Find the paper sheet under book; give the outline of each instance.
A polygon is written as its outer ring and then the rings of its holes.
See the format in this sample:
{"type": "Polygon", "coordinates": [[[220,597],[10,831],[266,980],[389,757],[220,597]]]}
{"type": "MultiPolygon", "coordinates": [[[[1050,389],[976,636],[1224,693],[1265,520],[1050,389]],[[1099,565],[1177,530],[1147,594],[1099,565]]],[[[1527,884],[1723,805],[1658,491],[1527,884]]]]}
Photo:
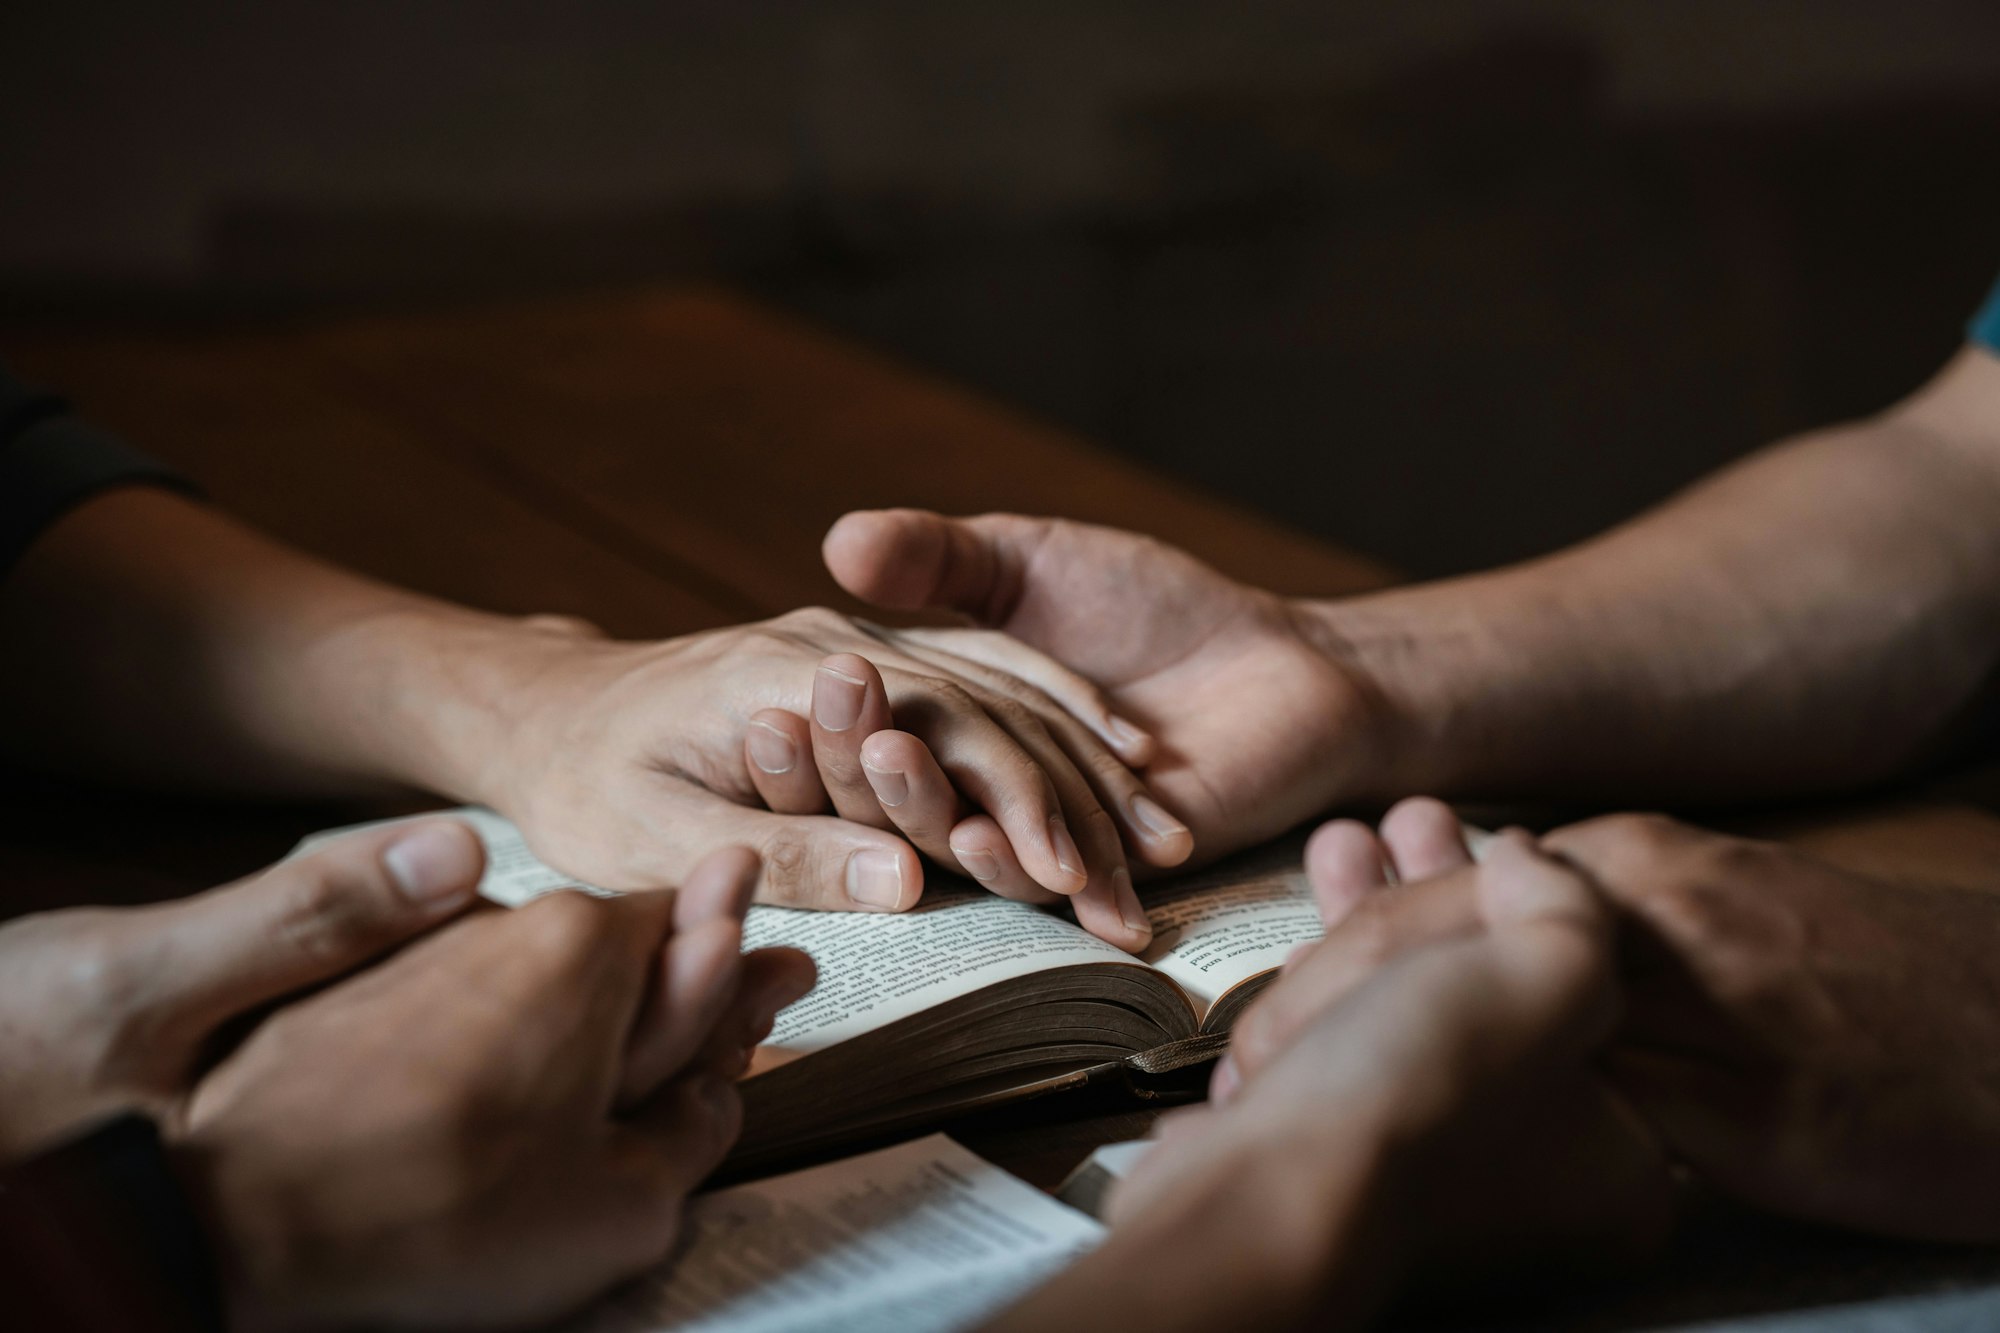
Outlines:
{"type": "Polygon", "coordinates": [[[890,1333],[941,1333],[969,1328],[1000,1311],[1097,1243],[1102,1226],[972,1153],[942,1134],[880,1151],[700,1196],[692,1201],[683,1240],[672,1258],[562,1328],[565,1333],[890,1333]]]}

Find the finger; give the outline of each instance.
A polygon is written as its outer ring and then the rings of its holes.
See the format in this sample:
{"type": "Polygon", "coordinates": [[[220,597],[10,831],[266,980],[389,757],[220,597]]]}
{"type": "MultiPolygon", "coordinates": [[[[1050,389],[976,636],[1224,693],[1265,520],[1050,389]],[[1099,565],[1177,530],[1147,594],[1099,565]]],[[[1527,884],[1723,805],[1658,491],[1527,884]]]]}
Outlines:
{"type": "Polygon", "coordinates": [[[989,815],[974,814],[961,821],[949,835],[950,849],[961,870],[990,892],[1012,900],[1042,905],[1063,901],[1065,897],[1042,887],[1022,868],[1005,833],[989,815]]]}
{"type": "Polygon", "coordinates": [[[1608,1037],[1618,1017],[1618,995],[1612,968],[1612,918],[1608,904],[1582,872],[1544,852],[1533,837],[1519,828],[1502,831],[1486,849],[1476,876],[1480,913],[1491,934],[1497,968],[1512,972],[1525,1008],[1548,1016],[1527,1026],[1541,1032],[1543,1048],[1561,1054],[1585,1055],[1608,1037]]]}
{"type": "MultiPolygon", "coordinates": [[[[1035,712],[1017,699],[972,688],[969,696],[990,721],[983,729],[975,718],[950,732],[953,741],[988,745],[991,758],[975,766],[952,762],[949,749],[937,757],[959,787],[996,818],[1009,835],[1018,858],[1042,886],[1070,894],[1078,925],[1110,943],[1134,953],[1151,941],[1151,925],[1135,894],[1116,823],[1100,804],[1096,793],[1035,712]],[[990,799],[979,788],[993,786],[995,775],[1008,770],[1029,803],[1026,809],[990,799]],[[1055,796],[1055,809],[1043,816],[1049,793],[1055,796]],[[1038,818],[1042,838],[1035,838],[1038,818]]],[[[1115,758],[1098,749],[1112,767],[1123,769],[1115,758]]],[[[966,694],[966,687],[952,686],[954,694],[966,694]]]]}
{"type": "Polygon", "coordinates": [[[895,726],[881,675],[873,663],[853,653],[840,653],[825,658],[815,672],[812,690],[811,750],[822,783],[838,815],[853,822],[885,829],[891,825],[863,772],[859,750],[869,735],[895,726]]]}
{"type": "MultiPolygon", "coordinates": [[[[1044,887],[1067,896],[1081,892],[1090,881],[1085,859],[1074,838],[1050,770],[1070,767],[1058,754],[1042,763],[1010,726],[1005,726],[970,688],[958,682],[891,669],[892,706],[902,728],[921,738],[953,785],[971,805],[991,815],[1005,831],[1020,864],[1044,887]]],[[[1008,721],[1023,732],[1040,729],[1017,704],[994,700],[994,713],[1012,707],[1008,721]]]]}
{"type": "Polygon", "coordinates": [[[635,1021],[612,1105],[623,1110],[647,1099],[664,1084],[684,1074],[696,1053],[705,1047],[734,1000],[741,975],[741,923],[715,919],[687,932],[676,932],[667,945],[645,1009],[635,1021]]]}
{"type": "Polygon", "coordinates": [[[745,731],[745,763],[755,789],[767,808],[776,813],[807,815],[823,813],[828,805],[828,796],[815,763],[810,723],[787,710],[772,708],[753,714],[745,731]]]}
{"type": "Polygon", "coordinates": [[[718,845],[740,845],[754,850],[764,865],[754,900],[770,905],[818,910],[904,911],[918,903],[924,884],[922,862],[913,848],[897,834],[826,816],[783,816],[746,808],[689,784],[664,806],[650,850],[670,879],[677,868],[718,845]]]}
{"type": "Polygon", "coordinates": [[[907,648],[916,644],[933,653],[969,660],[1035,687],[1066,713],[1083,723],[1129,766],[1140,769],[1157,755],[1157,742],[1149,732],[1114,710],[1099,687],[1087,678],[1010,635],[996,631],[964,629],[935,630],[918,627],[891,631],[892,642],[907,648]]]}
{"type": "Polygon", "coordinates": [[[724,848],[703,859],[674,899],[674,931],[661,952],[657,974],[631,1031],[615,1104],[625,1108],[649,1096],[662,1084],[681,1073],[707,1041],[736,997],[741,968],[741,924],[761,868],[754,854],[743,848],[724,848]]]}
{"type": "Polygon", "coordinates": [[[1308,841],[1304,855],[1307,874],[1321,918],[1329,930],[1338,925],[1365,897],[1388,888],[1387,855],[1375,832],[1365,824],[1351,820],[1335,820],[1321,826],[1308,841]]]}
{"type": "Polygon", "coordinates": [[[689,874],[675,897],[674,929],[685,932],[714,919],[742,920],[753,898],[762,865],[754,850],[742,846],[721,848],[705,856],[689,874]]]}
{"type": "Polygon", "coordinates": [[[1608,942],[1611,920],[1606,904],[1580,870],[1543,852],[1531,835],[1519,829],[1503,830],[1488,847],[1477,878],[1481,917],[1496,931],[1530,925],[1565,925],[1579,930],[1595,942],[1608,942]]]}
{"type": "Polygon", "coordinates": [[[480,842],[468,825],[452,819],[429,819],[346,836],[310,854],[281,863],[253,877],[179,903],[148,910],[149,985],[159,987],[158,1001],[199,1030],[306,987],[329,980],[369,961],[463,910],[474,901],[485,860],[480,842]]]}
{"type": "Polygon", "coordinates": [[[988,625],[1005,621],[1026,582],[1021,548],[984,539],[969,523],[924,511],[904,509],[852,512],[834,523],[823,542],[822,555],[829,570],[844,589],[876,605],[905,610],[933,607],[958,610],[988,625]]]}
{"type": "MultiPolygon", "coordinates": [[[[1182,864],[1193,852],[1193,837],[1188,827],[1161,804],[1120,756],[1056,700],[1033,684],[975,659],[941,651],[912,648],[919,660],[941,668],[972,689],[973,696],[982,703],[1003,698],[1024,709],[1040,724],[1033,735],[1048,734],[1087,783],[1097,804],[1114,818],[1132,846],[1152,865],[1164,868],[1182,864]]],[[[1001,710],[989,705],[988,712],[1026,743],[1032,738],[1008,723],[1001,710]]],[[[1022,651],[1038,656],[1022,645],[1022,651]]]]}
{"type": "Polygon", "coordinates": [[[1395,959],[1417,948],[1478,933],[1484,925],[1476,883],[1477,869],[1469,870],[1363,899],[1320,943],[1286,970],[1233,1027],[1230,1045],[1231,1077],[1247,1083],[1314,1020],[1395,959]]]}
{"type": "Polygon", "coordinates": [[[808,954],[793,948],[766,948],[745,954],[737,993],[691,1065],[734,1080],[748,1070],[756,1048],[770,1035],[778,1014],[810,992],[817,978],[816,967],[808,954]]]}
{"type": "Polygon", "coordinates": [[[861,745],[860,765],[873,793],[897,830],[924,854],[950,869],[961,870],[949,842],[951,831],[965,814],[958,794],[923,742],[907,731],[878,731],[861,745]]]}
{"type": "Polygon", "coordinates": [[[1462,868],[1472,862],[1459,819],[1448,805],[1427,797],[1415,797],[1396,804],[1382,820],[1380,834],[1399,881],[1408,885],[1462,868]]]}
{"type": "Polygon", "coordinates": [[[627,1120],[624,1133],[631,1139],[646,1146],[646,1174],[641,1195],[664,1214],[662,1221],[670,1227],[677,1222],[686,1196],[720,1165],[741,1129],[742,1101],[731,1081],[705,1071],[669,1085],[650,1103],[627,1120]]]}

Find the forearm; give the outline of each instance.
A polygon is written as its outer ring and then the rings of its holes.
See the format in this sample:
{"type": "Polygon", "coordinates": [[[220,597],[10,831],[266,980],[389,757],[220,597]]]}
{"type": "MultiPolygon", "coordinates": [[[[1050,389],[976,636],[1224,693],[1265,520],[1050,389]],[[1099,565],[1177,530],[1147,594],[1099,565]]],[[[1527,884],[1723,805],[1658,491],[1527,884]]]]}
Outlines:
{"type": "Polygon", "coordinates": [[[0,588],[0,623],[11,650],[0,657],[0,706],[8,760],[36,769],[178,787],[282,795],[337,795],[422,786],[468,797],[475,752],[489,739],[501,684],[492,678],[549,637],[518,620],[472,612],[354,575],[262,537],[214,510],[162,491],[128,490],[107,494],[77,509],[46,533],[0,588]],[[474,648],[491,655],[472,665],[465,658],[474,648]]]}
{"type": "Polygon", "coordinates": [[[1452,795],[1587,794],[1632,798],[1727,797],[1838,787],[1883,778],[1944,747],[1993,681],[2000,649],[2000,361],[1969,352],[1924,393],[1878,420],[1805,437],[1761,453],[1654,512],[1583,546],[1509,570],[1308,608],[1331,650],[1357,663],[1380,686],[1403,733],[1395,747],[1398,785],[1452,795]]]}

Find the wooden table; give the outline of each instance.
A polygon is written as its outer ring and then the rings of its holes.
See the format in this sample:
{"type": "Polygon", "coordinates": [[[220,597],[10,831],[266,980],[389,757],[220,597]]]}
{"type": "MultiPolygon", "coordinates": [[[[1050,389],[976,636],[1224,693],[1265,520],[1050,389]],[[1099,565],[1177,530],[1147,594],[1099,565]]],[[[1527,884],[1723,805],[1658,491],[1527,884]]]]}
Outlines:
{"type": "MultiPolygon", "coordinates": [[[[281,536],[370,573],[496,611],[578,614],[623,637],[659,637],[773,614],[807,603],[851,606],[819,566],[818,540],[850,508],[895,505],[1058,514],[1153,532],[1242,578],[1287,592],[1337,594],[1383,585],[1390,572],[1111,456],[1083,441],[717,291],[683,290],[423,316],[200,332],[35,329],[0,333],[0,360],[75,397],[92,417],[198,477],[220,504],[281,536]]],[[[0,908],[12,913],[86,894],[100,901],[133,901],[189,891],[245,873],[280,856],[302,833],[353,817],[353,810],[250,809],[32,792],[0,812],[0,908]]],[[[1829,1241],[1739,1217],[1706,1238],[1749,1235],[1755,1256],[1802,1255],[1781,1301],[1729,1243],[1649,1286],[1583,1301],[1564,1326],[1609,1328],[1811,1298],[1812,1268],[1838,1252],[1843,1275],[1866,1274],[1878,1290],[1968,1271],[1966,1255],[1829,1241]]],[[[1973,805],[1918,797],[1903,805],[1790,816],[1789,832],[1841,861],[1933,881],[1987,886],[2000,859],[2000,822],[1973,805]]],[[[1149,1116],[1102,1106],[1042,1106],[962,1127],[972,1146],[1038,1183],[1051,1186],[1095,1144],[1142,1134],[1149,1116]]]]}

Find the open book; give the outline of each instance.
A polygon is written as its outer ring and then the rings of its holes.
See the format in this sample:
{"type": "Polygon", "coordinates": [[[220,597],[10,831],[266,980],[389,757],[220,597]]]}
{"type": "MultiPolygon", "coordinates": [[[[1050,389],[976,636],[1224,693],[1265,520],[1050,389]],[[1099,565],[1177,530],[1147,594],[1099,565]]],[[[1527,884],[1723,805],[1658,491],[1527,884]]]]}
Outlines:
{"type": "Polygon", "coordinates": [[[983,1322],[1027,1293],[1100,1241],[1102,1226],[939,1134],[887,1149],[702,1195],[691,1200],[683,1236],[671,1257],[562,1326],[563,1333],[949,1333],[983,1322]]]}
{"type": "MultiPolygon", "coordinates": [[[[1321,925],[1302,871],[1299,842],[1270,845],[1197,874],[1150,886],[1142,894],[1156,933],[1146,954],[1136,958],[1094,937],[1059,912],[1002,899],[932,867],[921,905],[901,915],[753,908],[746,924],[746,948],[788,944],[811,953],[821,969],[816,990],[781,1015],[743,1085],[746,1126],[731,1167],[742,1171],[879,1134],[931,1125],[948,1115],[1110,1078],[1145,1093],[1148,1080],[1217,1056],[1231,1024],[1296,945],[1320,937],[1321,925]]],[[[460,811],[486,844],[490,864],[481,891],[493,900],[514,906],[556,889],[583,886],[536,861],[513,825],[486,810],[460,811]]]]}

